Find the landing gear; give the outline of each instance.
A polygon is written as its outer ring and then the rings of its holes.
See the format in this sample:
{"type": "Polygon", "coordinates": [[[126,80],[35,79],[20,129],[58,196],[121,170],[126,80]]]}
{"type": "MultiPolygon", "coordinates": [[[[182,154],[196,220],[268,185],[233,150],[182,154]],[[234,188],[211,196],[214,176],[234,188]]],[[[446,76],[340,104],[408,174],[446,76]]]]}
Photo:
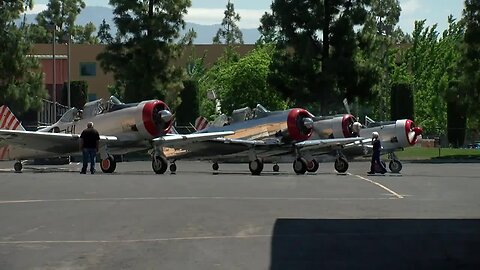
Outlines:
{"type": "Polygon", "coordinates": [[[263,161],[260,159],[256,159],[252,161],[251,160],[249,164],[249,168],[250,170],[252,175],[260,175],[261,171],[262,172],[264,165],[263,161]]]}
{"type": "Polygon", "coordinates": [[[157,174],[164,174],[166,171],[168,166],[168,162],[165,157],[161,156],[154,156],[152,159],[152,167],[153,171],[157,174]]]}
{"type": "Polygon", "coordinates": [[[215,161],[212,165],[212,169],[215,171],[218,171],[219,169],[219,164],[216,162],[215,161]]]}
{"type": "Polygon", "coordinates": [[[173,162],[171,163],[169,168],[171,173],[175,173],[177,169],[177,167],[175,163],[173,162]]]}
{"type": "Polygon", "coordinates": [[[392,153],[389,153],[388,157],[390,160],[389,164],[389,168],[392,173],[399,173],[402,169],[402,164],[398,159],[394,152],[390,152],[392,153]]]}
{"type": "Polygon", "coordinates": [[[348,169],[349,165],[347,159],[344,157],[338,157],[335,161],[334,166],[335,170],[339,173],[345,173],[348,169]]]}
{"type": "Polygon", "coordinates": [[[112,156],[109,156],[105,159],[101,160],[100,164],[101,170],[105,173],[112,173],[115,171],[116,167],[116,162],[112,156]]]}
{"type": "Polygon", "coordinates": [[[307,170],[307,161],[303,158],[297,158],[293,163],[293,168],[296,174],[305,174],[307,170]]]}
{"type": "Polygon", "coordinates": [[[279,166],[280,165],[276,164],[274,165],[273,166],[273,171],[275,172],[279,172],[279,166]]]}
{"type": "Polygon", "coordinates": [[[392,173],[399,173],[402,169],[402,163],[398,160],[394,159],[389,162],[389,168],[392,173]]]}
{"type": "Polygon", "coordinates": [[[18,162],[15,162],[14,167],[15,172],[19,173],[20,172],[22,171],[23,166],[21,162],[20,161],[16,161],[18,162]]]}
{"type": "Polygon", "coordinates": [[[319,167],[319,162],[315,160],[317,159],[313,159],[308,162],[307,163],[307,172],[312,172],[312,173],[317,171],[319,167]]]}

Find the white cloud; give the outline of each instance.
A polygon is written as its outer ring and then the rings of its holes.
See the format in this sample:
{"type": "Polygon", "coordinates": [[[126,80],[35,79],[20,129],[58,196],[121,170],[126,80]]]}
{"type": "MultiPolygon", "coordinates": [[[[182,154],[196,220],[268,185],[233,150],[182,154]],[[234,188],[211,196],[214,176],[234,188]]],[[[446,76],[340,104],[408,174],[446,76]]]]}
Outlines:
{"type": "Polygon", "coordinates": [[[29,9],[27,9],[25,13],[28,14],[37,14],[47,9],[47,5],[45,4],[35,4],[31,10],[29,9]]]}
{"type": "Polygon", "coordinates": [[[402,14],[408,15],[406,14],[412,14],[418,11],[422,8],[419,0],[408,0],[404,1],[401,1],[400,5],[402,10],[402,14]]]}
{"type": "MultiPolygon", "coordinates": [[[[221,24],[224,14],[225,9],[189,8],[188,13],[185,17],[185,21],[200,24],[208,25],[217,24],[221,24]]],[[[265,10],[242,9],[234,10],[240,15],[241,19],[238,25],[241,28],[257,28],[260,24],[260,17],[264,14],[265,10]]]]}

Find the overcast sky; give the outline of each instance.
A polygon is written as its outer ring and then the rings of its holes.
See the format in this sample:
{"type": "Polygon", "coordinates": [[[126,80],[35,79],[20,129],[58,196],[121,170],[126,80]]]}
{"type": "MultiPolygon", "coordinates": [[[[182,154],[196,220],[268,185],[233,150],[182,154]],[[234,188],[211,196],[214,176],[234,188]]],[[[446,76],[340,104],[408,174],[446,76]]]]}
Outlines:
{"type": "MultiPolygon", "coordinates": [[[[402,11],[399,25],[404,31],[409,32],[413,31],[414,21],[426,19],[428,26],[438,23],[438,29],[443,31],[447,26],[447,17],[451,14],[456,18],[460,18],[464,4],[464,0],[400,0],[402,11]]],[[[192,0],[192,7],[190,8],[186,17],[186,21],[201,24],[219,24],[224,16],[223,13],[228,0],[192,0]]],[[[241,19],[239,26],[242,28],[257,28],[259,24],[259,20],[263,13],[270,10],[270,5],[273,0],[237,0],[232,2],[234,3],[236,12],[240,13],[241,19]]],[[[34,10],[28,13],[37,13],[46,8],[46,4],[49,0],[34,0],[35,5],[34,10]]],[[[84,0],[87,6],[108,6],[108,0],[84,0]]]]}

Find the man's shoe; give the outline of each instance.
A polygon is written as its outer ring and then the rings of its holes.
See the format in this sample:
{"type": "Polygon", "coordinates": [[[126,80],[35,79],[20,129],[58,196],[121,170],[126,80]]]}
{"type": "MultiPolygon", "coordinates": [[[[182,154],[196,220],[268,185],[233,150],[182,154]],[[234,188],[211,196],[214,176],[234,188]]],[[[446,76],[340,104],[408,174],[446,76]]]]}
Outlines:
{"type": "Polygon", "coordinates": [[[367,174],[375,174],[375,172],[367,172],[367,174]]]}
{"type": "Polygon", "coordinates": [[[81,171],[80,174],[86,174],[86,171],[81,171]]]}
{"type": "Polygon", "coordinates": [[[91,174],[95,174],[95,171],[91,171],[91,174]]]}

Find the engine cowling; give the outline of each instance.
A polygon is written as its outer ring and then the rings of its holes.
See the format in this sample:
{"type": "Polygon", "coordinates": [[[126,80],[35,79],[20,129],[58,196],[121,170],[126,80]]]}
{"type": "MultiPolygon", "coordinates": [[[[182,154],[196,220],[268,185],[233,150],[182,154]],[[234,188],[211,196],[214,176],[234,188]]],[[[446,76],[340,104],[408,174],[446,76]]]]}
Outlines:
{"type": "Polygon", "coordinates": [[[295,141],[303,141],[309,139],[312,133],[313,129],[313,124],[314,124],[312,119],[313,115],[308,112],[306,109],[295,108],[290,110],[288,114],[287,121],[287,126],[288,134],[291,139],[295,141]]]}
{"type": "Polygon", "coordinates": [[[346,114],[341,116],[336,116],[329,118],[323,118],[319,117],[318,119],[314,118],[314,130],[316,134],[317,134],[319,138],[347,138],[355,136],[352,129],[354,124],[356,120],[354,116],[350,114],[346,114]]]}
{"type": "Polygon", "coordinates": [[[423,131],[420,127],[417,127],[413,121],[408,119],[405,122],[405,132],[407,139],[408,143],[413,146],[414,145],[417,143],[419,135],[420,135],[424,132],[423,131]]]}
{"type": "Polygon", "coordinates": [[[163,101],[159,100],[154,100],[152,101],[148,101],[143,104],[141,121],[143,126],[145,130],[150,136],[155,137],[161,136],[169,132],[173,122],[173,116],[169,108],[163,101]]]}

